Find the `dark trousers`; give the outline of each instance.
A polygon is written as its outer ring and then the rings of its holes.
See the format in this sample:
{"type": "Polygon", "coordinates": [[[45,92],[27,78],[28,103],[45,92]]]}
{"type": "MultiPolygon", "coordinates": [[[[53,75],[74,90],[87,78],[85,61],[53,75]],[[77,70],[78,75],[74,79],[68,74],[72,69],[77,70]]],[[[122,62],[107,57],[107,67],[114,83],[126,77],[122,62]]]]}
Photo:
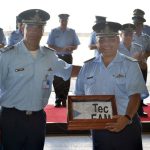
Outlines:
{"type": "Polygon", "coordinates": [[[45,138],[46,119],[46,115],[44,111],[42,110],[34,113],[30,115],[25,115],[27,114],[23,111],[16,110],[15,108],[4,108],[3,107],[1,116],[2,122],[2,142],[4,150],[43,150],[45,138]]]}
{"type": "MultiPolygon", "coordinates": [[[[56,98],[66,100],[67,98],[70,87],[70,79],[66,81],[65,82],[62,78],[55,76],[54,75],[54,79],[53,84],[56,96],[56,98]]],[[[65,56],[58,55],[59,58],[70,64],[72,64],[72,62],[73,58],[72,60],[72,55],[63,55],[65,56]]]]}
{"type": "Polygon", "coordinates": [[[142,145],[141,131],[141,127],[140,123],[139,118],[136,117],[131,125],[126,126],[122,131],[117,133],[111,132],[107,130],[93,130],[92,132],[93,146],[93,150],[143,150],[142,145]]]}
{"type": "MultiPolygon", "coordinates": [[[[143,99],[141,99],[140,104],[138,110],[139,116],[141,113],[142,115],[144,111],[143,108],[143,99]]],[[[147,77],[147,68],[144,70],[141,69],[142,73],[145,83],[146,85],[147,77]]]]}

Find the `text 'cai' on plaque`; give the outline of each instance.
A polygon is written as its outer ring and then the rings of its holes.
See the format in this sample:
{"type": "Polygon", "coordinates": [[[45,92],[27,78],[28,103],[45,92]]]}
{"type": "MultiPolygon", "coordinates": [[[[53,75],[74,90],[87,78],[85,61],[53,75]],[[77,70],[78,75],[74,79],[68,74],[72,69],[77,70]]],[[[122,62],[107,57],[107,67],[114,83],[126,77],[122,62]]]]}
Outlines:
{"type": "Polygon", "coordinates": [[[71,130],[80,130],[99,129],[103,129],[105,128],[105,124],[109,122],[115,122],[116,120],[117,119],[112,119],[113,115],[116,115],[117,113],[116,105],[115,100],[115,96],[113,95],[89,95],[87,96],[68,96],[68,129],[71,130]]]}

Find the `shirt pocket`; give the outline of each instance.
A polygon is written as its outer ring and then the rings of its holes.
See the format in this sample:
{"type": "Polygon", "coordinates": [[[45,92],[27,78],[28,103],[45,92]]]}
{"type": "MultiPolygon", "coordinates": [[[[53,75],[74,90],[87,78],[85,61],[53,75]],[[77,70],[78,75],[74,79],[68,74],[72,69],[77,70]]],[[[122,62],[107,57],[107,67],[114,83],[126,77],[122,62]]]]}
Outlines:
{"type": "Polygon", "coordinates": [[[95,85],[96,80],[94,76],[90,76],[86,77],[86,79],[85,83],[88,87],[89,86],[95,85]]]}
{"type": "Polygon", "coordinates": [[[126,90],[126,78],[125,77],[122,77],[114,79],[116,80],[116,84],[117,90],[119,92],[116,92],[121,94],[123,91],[123,94],[126,90]]]}
{"type": "Polygon", "coordinates": [[[9,76],[12,77],[17,78],[21,78],[25,76],[26,76],[27,68],[24,67],[24,66],[21,66],[17,67],[13,67],[9,69],[9,76]]]}

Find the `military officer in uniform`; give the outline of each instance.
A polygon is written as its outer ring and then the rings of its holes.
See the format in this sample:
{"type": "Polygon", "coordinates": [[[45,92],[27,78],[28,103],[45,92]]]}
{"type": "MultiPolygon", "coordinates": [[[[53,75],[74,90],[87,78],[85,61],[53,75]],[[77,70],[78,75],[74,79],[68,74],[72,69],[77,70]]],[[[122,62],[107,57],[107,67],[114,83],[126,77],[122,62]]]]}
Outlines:
{"type": "MultiPolygon", "coordinates": [[[[145,63],[141,69],[142,69],[142,73],[144,77],[145,82],[146,84],[147,78],[147,59],[150,55],[150,36],[144,33],[143,32],[143,25],[145,21],[146,23],[146,19],[144,18],[145,12],[143,10],[139,9],[135,9],[133,12],[133,18],[132,16],[133,23],[135,26],[135,33],[133,35],[133,42],[136,43],[140,44],[142,47],[142,48],[146,62],[145,60],[145,63]]],[[[143,108],[141,107],[145,106],[145,105],[142,100],[138,111],[139,115],[143,117],[147,117],[148,116],[147,113],[143,112],[143,108]]]]}
{"type": "Polygon", "coordinates": [[[142,49],[142,45],[138,44],[139,43],[134,43],[132,39],[133,39],[133,35],[135,30],[135,26],[134,25],[130,23],[125,23],[127,24],[123,24],[121,30],[121,39],[122,39],[119,46],[119,51],[124,54],[128,56],[132,57],[138,60],[141,70],[143,66],[146,65],[146,60],[144,56],[144,53],[142,49]]]}
{"type": "Polygon", "coordinates": [[[100,51],[100,55],[90,60],[85,62],[84,66],[81,69],[77,79],[75,90],[75,95],[115,95],[117,109],[118,115],[112,116],[118,120],[114,123],[107,123],[104,130],[92,130],[93,150],[142,150],[141,128],[140,121],[137,114],[138,107],[142,96],[147,97],[148,95],[148,91],[145,84],[138,62],[134,59],[118,52],[119,42],[120,44],[118,30],[122,29],[121,28],[121,24],[114,22],[107,22],[103,23],[99,23],[93,26],[93,30],[96,32],[97,40],[97,46],[100,51]]]}
{"type": "MultiPolygon", "coordinates": [[[[60,27],[54,28],[50,33],[47,42],[49,48],[53,48],[56,52],[58,56],[58,57],[62,59],[68,63],[72,64],[73,60],[72,55],[73,51],[76,50],[80,42],[76,33],[75,30],[67,27],[69,15],[67,14],[61,14],[59,15],[60,27]]],[[[57,107],[66,106],[66,102],[70,86],[70,79],[66,81],[65,81],[61,78],[56,76],[55,75],[53,84],[56,96],[55,106],[57,107]]]]}
{"type": "Polygon", "coordinates": [[[2,107],[2,113],[1,117],[2,121],[2,139],[4,150],[43,150],[45,135],[46,120],[46,116],[43,108],[47,105],[48,101],[51,91],[51,86],[53,82],[54,75],[61,77],[65,80],[69,80],[72,68],[72,65],[65,62],[57,57],[54,50],[44,47],[39,46],[40,41],[44,31],[44,27],[48,19],[49,21],[50,15],[43,10],[37,9],[31,9],[22,12],[18,15],[22,19],[24,35],[23,40],[15,45],[6,49],[0,56],[0,93],[1,97],[0,100],[0,104],[2,107]]]}
{"type": "Polygon", "coordinates": [[[22,25],[23,27],[22,21],[17,15],[16,20],[16,22],[17,26],[16,24],[17,28],[16,26],[17,29],[11,33],[8,39],[8,46],[11,46],[16,44],[22,40],[23,38],[23,30],[22,25]]]}
{"type": "MultiPolygon", "coordinates": [[[[145,55],[145,53],[142,48],[142,45],[141,45],[137,43],[133,42],[133,35],[135,30],[135,26],[132,24],[129,23],[127,24],[122,25],[121,36],[122,40],[119,47],[119,51],[124,54],[126,55],[134,58],[137,59],[140,66],[141,70],[144,70],[147,66],[145,55]]],[[[138,110],[140,116],[145,117],[149,116],[145,113],[142,106],[142,101],[144,100],[142,100],[138,110]]]]}
{"type": "MultiPolygon", "coordinates": [[[[97,50],[96,41],[96,33],[93,31],[90,36],[89,47],[90,50],[95,50],[95,56],[98,56],[99,55],[99,51],[97,50]]],[[[106,17],[100,16],[95,16],[96,20],[95,23],[106,22],[106,17]]]]}

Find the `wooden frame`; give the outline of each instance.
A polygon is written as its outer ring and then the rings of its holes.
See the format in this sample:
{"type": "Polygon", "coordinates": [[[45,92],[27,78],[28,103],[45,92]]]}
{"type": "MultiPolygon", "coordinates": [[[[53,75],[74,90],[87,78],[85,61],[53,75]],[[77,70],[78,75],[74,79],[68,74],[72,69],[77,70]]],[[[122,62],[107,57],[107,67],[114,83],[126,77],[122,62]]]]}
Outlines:
{"type": "Polygon", "coordinates": [[[117,120],[112,118],[113,115],[117,115],[117,111],[116,107],[115,96],[113,95],[89,95],[87,96],[68,96],[68,114],[67,118],[68,126],[68,130],[80,130],[99,129],[103,129],[105,128],[105,124],[109,122],[114,122],[117,120]]]}

